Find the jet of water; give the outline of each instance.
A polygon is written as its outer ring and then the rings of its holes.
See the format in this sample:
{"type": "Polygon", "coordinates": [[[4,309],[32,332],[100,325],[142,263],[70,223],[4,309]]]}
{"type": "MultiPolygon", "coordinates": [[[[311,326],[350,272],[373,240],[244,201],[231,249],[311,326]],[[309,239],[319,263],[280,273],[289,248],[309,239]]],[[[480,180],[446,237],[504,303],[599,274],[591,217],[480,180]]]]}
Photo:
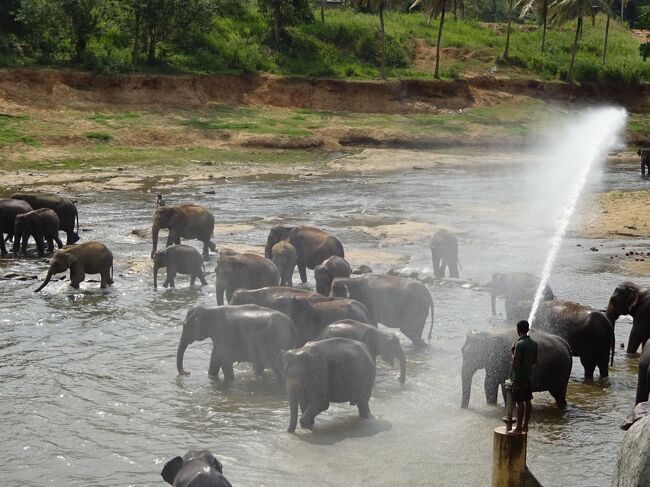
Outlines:
{"type": "Polygon", "coordinates": [[[555,232],[550,242],[550,249],[543,268],[542,277],[533,302],[528,321],[532,324],[553,268],[557,255],[581,194],[587,181],[590,172],[596,163],[601,163],[609,151],[617,144],[620,132],[624,128],[627,116],[626,110],[619,108],[599,108],[589,110],[581,114],[564,133],[553,155],[561,159],[560,164],[565,164],[575,170],[575,180],[569,191],[556,227],[555,232]]]}

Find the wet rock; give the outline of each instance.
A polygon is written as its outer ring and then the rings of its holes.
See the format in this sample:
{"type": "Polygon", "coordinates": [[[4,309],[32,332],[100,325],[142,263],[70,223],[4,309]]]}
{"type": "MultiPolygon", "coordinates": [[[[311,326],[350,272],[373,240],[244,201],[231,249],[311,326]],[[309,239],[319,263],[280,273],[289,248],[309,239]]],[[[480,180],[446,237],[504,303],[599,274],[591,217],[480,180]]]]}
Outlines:
{"type": "Polygon", "coordinates": [[[147,228],[143,229],[135,229],[131,231],[131,234],[139,237],[144,239],[148,239],[152,238],[152,235],[151,228],[147,228]]]}
{"type": "Polygon", "coordinates": [[[650,485],[650,416],[645,416],[633,424],[626,433],[621,446],[615,468],[612,483],[612,487],[643,486],[650,485]]]}
{"type": "Polygon", "coordinates": [[[14,272],[10,272],[3,275],[2,278],[4,280],[12,280],[21,281],[34,280],[38,279],[38,275],[31,275],[18,273],[14,272]]]}
{"type": "Polygon", "coordinates": [[[600,250],[596,247],[591,247],[590,250],[596,252],[597,252],[600,250]]]}
{"type": "Polygon", "coordinates": [[[352,269],[351,273],[355,275],[359,275],[368,274],[373,272],[371,268],[369,266],[365,265],[360,265],[352,269]]]}
{"type": "Polygon", "coordinates": [[[633,411],[623,424],[619,427],[626,431],[636,422],[650,414],[650,401],[646,401],[636,405],[633,411]]]}
{"type": "Polygon", "coordinates": [[[210,191],[205,191],[202,193],[210,195],[214,195],[217,193],[213,190],[208,190],[210,191]]]}

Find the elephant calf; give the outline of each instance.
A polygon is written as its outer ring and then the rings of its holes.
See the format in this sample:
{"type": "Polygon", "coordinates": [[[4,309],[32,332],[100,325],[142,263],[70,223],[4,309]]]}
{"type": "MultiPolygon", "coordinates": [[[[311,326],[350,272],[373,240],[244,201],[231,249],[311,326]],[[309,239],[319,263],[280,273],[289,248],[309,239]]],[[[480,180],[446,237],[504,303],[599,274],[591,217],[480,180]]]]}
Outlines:
{"type": "Polygon", "coordinates": [[[33,209],[27,202],[20,200],[5,198],[0,198],[0,256],[4,256],[8,253],[6,249],[4,234],[7,234],[7,241],[12,240],[14,235],[15,218],[19,215],[31,212],[33,209]]]}
{"type": "Polygon", "coordinates": [[[204,268],[202,256],[194,247],[182,244],[180,245],[174,245],[165,249],[157,251],[154,255],[154,288],[157,288],[157,280],[158,272],[161,267],[167,269],[165,282],[163,284],[164,287],[170,286],[175,287],[174,279],[177,273],[191,275],[190,286],[193,286],[197,277],[203,286],[208,284],[204,276],[204,268]]]}
{"type": "Polygon", "coordinates": [[[186,453],[184,457],[178,456],[167,462],[160,474],[167,483],[175,487],[231,487],[230,483],[223,474],[223,467],[220,461],[208,450],[194,450],[186,453]]]}
{"type": "Polygon", "coordinates": [[[183,368],[184,353],[191,343],[209,338],[214,342],[209,367],[209,376],[217,377],[222,368],[225,382],[234,381],[233,362],[247,362],[252,364],[256,374],[261,375],[266,367],[273,369],[279,382],[282,382],[282,371],[277,360],[281,351],[293,348],[295,333],[293,325],[289,317],[277,311],[254,305],[240,305],[238,306],[220,306],[212,308],[203,306],[195,306],[189,309],[183,324],[183,329],[177,352],[177,370],[180,375],[190,375],[183,368]]]}
{"type": "Polygon", "coordinates": [[[331,402],[347,402],[357,406],[360,418],[370,418],[369,402],[375,378],[375,363],[366,345],[361,342],[344,338],[331,338],[320,341],[309,342],[301,348],[285,352],[282,357],[283,366],[290,406],[290,420],[288,432],[294,432],[297,424],[299,405],[302,413],[300,420],[301,427],[306,428],[313,426],[315,417],[321,412],[327,410],[331,402]]]}
{"type": "Polygon", "coordinates": [[[371,355],[375,361],[378,354],[387,363],[392,366],[395,360],[399,360],[400,366],[400,383],[404,384],[406,375],[406,361],[404,353],[397,336],[380,330],[376,327],[371,325],[353,320],[341,320],[325,327],[318,338],[320,340],[337,337],[356,340],[364,343],[368,348],[371,355]]]}
{"type": "Polygon", "coordinates": [[[231,302],[234,291],[238,289],[256,289],[271,286],[277,286],[280,282],[280,273],[273,261],[259,255],[251,253],[244,253],[242,254],[223,254],[219,257],[215,271],[216,273],[216,295],[218,305],[224,305],[224,291],[226,296],[227,301],[231,302]]]}
{"type": "Polygon", "coordinates": [[[459,277],[458,243],[457,238],[446,229],[439,229],[433,236],[430,245],[432,260],[433,271],[436,278],[443,278],[447,268],[449,271],[449,276],[455,279],[459,277]]]}
{"type": "MultiPolygon", "coordinates": [[[[509,322],[513,322],[529,317],[520,315],[526,307],[530,310],[528,303],[533,301],[540,281],[537,277],[531,274],[522,272],[513,272],[509,273],[494,273],[491,281],[488,285],[491,295],[491,303],[492,315],[496,315],[496,299],[499,297],[504,297],[506,317],[509,322]],[[523,307],[521,303],[527,303],[523,307]]],[[[550,287],[547,285],[544,290],[542,296],[544,300],[553,300],[555,297],[550,287]]]]}
{"type": "Polygon", "coordinates": [[[275,264],[279,271],[281,276],[280,285],[283,286],[292,287],[292,279],[295,268],[297,264],[297,253],[295,247],[287,241],[282,241],[275,244],[272,248],[271,255],[271,259],[275,264]]]}
{"type": "Polygon", "coordinates": [[[59,229],[59,219],[55,211],[45,208],[18,215],[15,217],[14,232],[14,242],[13,249],[16,254],[21,248],[23,255],[27,255],[27,245],[30,236],[34,238],[37,248],[39,257],[44,256],[44,240],[47,240],[49,252],[53,252],[55,240],[59,249],[64,246],[58,235],[59,229]]]}
{"type": "Polygon", "coordinates": [[[327,296],[330,294],[332,281],[338,277],[349,278],[351,274],[351,268],[348,262],[343,257],[333,256],[327,259],[321,264],[314,268],[314,274],[316,282],[316,289],[318,293],[327,296]]]}

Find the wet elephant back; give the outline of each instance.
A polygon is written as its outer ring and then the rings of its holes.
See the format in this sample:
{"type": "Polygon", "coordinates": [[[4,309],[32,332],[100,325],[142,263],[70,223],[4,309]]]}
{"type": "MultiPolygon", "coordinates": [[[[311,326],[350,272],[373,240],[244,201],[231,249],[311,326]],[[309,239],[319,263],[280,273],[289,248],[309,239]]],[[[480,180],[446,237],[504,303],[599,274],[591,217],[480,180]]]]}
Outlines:
{"type": "Polygon", "coordinates": [[[319,353],[324,353],[327,360],[330,402],[341,402],[354,401],[362,395],[366,387],[372,388],[375,376],[375,364],[366,346],[359,342],[343,338],[335,338],[316,343],[322,344],[319,353]]]}

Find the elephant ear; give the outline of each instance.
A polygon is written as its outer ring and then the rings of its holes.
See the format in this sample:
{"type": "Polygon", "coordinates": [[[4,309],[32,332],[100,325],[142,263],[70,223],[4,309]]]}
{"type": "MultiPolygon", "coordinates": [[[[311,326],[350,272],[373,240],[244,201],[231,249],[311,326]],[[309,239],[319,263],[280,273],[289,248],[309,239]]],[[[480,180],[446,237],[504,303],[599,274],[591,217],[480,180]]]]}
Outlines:
{"type": "Polygon", "coordinates": [[[174,480],[179,471],[183,465],[183,459],[179,456],[172,459],[166,463],[161,472],[162,477],[168,484],[173,485],[174,480]]]}
{"type": "Polygon", "coordinates": [[[78,258],[74,255],[70,253],[67,253],[67,263],[68,267],[70,267],[78,262],[78,258]]]}
{"type": "MultiPolygon", "coordinates": [[[[360,341],[367,345],[371,354],[374,358],[380,352],[379,347],[379,333],[377,333],[377,329],[373,327],[372,329],[368,329],[362,336],[360,341]]],[[[385,339],[388,345],[390,337],[386,335],[385,339]]]]}

